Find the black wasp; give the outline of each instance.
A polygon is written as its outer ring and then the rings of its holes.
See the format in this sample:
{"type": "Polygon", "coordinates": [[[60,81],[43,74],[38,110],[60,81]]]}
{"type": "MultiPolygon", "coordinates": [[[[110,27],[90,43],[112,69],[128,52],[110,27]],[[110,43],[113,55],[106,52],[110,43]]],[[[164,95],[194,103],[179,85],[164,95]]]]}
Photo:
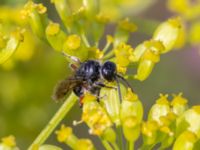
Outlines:
{"type": "Polygon", "coordinates": [[[121,79],[125,82],[128,87],[131,87],[129,83],[120,75],[117,72],[116,66],[115,62],[107,61],[102,64],[99,61],[95,60],[88,60],[84,62],[80,62],[78,58],[64,54],[66,56],[76,63],[77,64],[72,64],[70,65],[71,67],[74,71],[74,75],[66,79],[61,81],[56,87],[54,93],[52,97],[54,100],[58,100],[63,98],[69,91],[73,90],[73,91],[79,98],[79,103],[81,107],[83,105],[82,100],[86,91],[89,92],[94,95],[97,96],[97,100],[99,100],[100,89],[103,87],[108,88],[116,88],[114,87],[108,86],[104,84],[104,81],[111,82],[116,81],[117,83],[117,87],[120,98],[121,100],[121,94],[119,84],[119,79],[121,79]]]}

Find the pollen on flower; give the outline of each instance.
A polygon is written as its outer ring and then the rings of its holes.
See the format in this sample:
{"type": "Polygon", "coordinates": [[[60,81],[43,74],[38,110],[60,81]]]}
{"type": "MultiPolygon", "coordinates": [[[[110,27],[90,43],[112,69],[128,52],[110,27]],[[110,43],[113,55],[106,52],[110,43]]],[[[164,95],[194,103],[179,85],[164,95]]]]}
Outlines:
{"type": "Polygon", "coordinates": [[[122,67],[127,67],[132,60],[130,58],[134,57],[133,56],[133,48],[131,46],[124,43],[120,43],[122,44],[119,44],[117,48],[115,49],[114,50],[116,58],[116,63],[122,67]]]}
{"type": "Polygon", "coordinates": [[[81,44],[81,40],[80,36],[79,36],[75,34],[71,35],[69,35],[66,40],[64,44],[64,46],[66,49],[75,50],[79,48],[81,44]]]}
{"type": "Polygon", "coordinates": [[[92,96],[89,95],[91,94],[86,94],[88,95],[84,96],[83,102],[84,102],[83,108],[82,119],[90,128],[91,134],[102,135],[102,134],[106,129],[112,125],[112,123],[108,115],[104,109],[104,107],[103,109],[97,101],[96,103],[96,97],[92,96]]]}
{"type": "Polygon", "coordinates": [[[60,142],[65,142],[70,135],[72,135],[72,129],[69,127],[64,126],[66,125],[62,125],[60,130],[56,131],[57,136],[57,140],[60,142]]]}
{"type": "Polygon", "coordinates": [[[15,137],[12,135],[5,137],[1,139],[2,143],[9,147],[15,147],[16,145],[15,137]]]}
{"type": "Polygon", "coordinates": [[[100,49],[96,49],[95,51],[97,60],[98,59],[102,59],[104,55],[104,52],[99,50],[100,49]]]}
{"type": "Polygon", "coordinates": [[[124,74],[126,73],[127,69],[127,67],[123,67],[119,65],[121,64],[116,64],[117,66],[117,72],[124,74]]]}
{"type": "Polygon", "coordinates": [[[130,101],[134,101],[138,100],[138,98],[137,94],[133,93],[131,89],[129,88],[128,87],[127,93],[124,99],[130,101]]]}
{"type": "Polygon", "coordinates": [[[137,30],[137,26],[133,23],[130,22],[128,18],[125,19],[119,22],[119,27],[124,30],[129,32],[133,32],[137,30]]]}
{"type": "Polygon", "coordinates": [[[48,35],[52,35],[52,36],[57,34],[58,33],[60,29],[60,25],[57,23],[50,22],[46,29],[46,34],[48,35]]]}

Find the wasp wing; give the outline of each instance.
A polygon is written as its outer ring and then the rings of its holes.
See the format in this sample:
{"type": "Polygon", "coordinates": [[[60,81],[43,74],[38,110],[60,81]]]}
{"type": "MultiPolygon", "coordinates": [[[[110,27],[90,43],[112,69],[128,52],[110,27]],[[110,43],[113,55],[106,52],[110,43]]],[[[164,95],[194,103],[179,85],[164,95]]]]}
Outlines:
{"type": "Polygon", "coordinates": [[[52,98],[53,100],[57,101],[65,97],[68,93],[69,92],[75,87],[78,85],[80,85],[82,83],[82,79],[79,78],[79,79],[71,77],[69,78],[67,78],[59,82],[56,86],[53,93],[52,98]]]}

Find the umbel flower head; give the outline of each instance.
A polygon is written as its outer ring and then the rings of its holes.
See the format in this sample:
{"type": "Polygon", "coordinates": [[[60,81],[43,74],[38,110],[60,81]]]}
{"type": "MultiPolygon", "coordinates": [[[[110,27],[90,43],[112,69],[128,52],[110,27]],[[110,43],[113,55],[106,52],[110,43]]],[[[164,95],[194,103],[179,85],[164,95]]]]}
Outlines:
{"type": "MultiPolygon", "coordinates": [[[[135,80],[143,81],[148,78],[156,64],[160,61],[160,56],[171,51],[178,40],[180,36],[182,25],[179,17],[171,18],[159,24],[155,30],[151,38],[142,42],[135,47],[128,43],[130,37],[130,33],[137,30],[137,25],[127,18],[114,19],[102,13],[100,5],[97,0],[84,0],[78,8],[64,0],[52,0],[52,1],[64,26],[48,18],[47,9],[43,4],[37,4],[30,0],[25,5],[22,14],[23,19],[27,20],[33,31],[39,38],[50,46],[58,53],[64,53],[69,64],[74,60],[82,62],[93,59],[103,63],[108,60],[117,65],[117,73],[129,87],[118,84],[118,80],[111,82],[108,81],[104,84],[111,88],[101,87],[99,97],[95,96],[88,91],[84,91],[84,95],[81,102],[83,103],[82,112],[80,122],[74,122],[75,126],[79,123],[85,123],[88,127],[88,133],[98,137],[106,150],[121,150],[125,149],[125,145],[130,150],[134,149],[135,142],[141,137],[143,141],[139,149],[153,149],[156,145],[160,144],[160,149],[165,149],[171,147],[176,150],[181,149],[193,149],[197,148],[200,140],[200,115],[199,106],[195,106],[188,108],[186,98],[182,97],[182,94],[174,95],[172,101],[170,101],[167,94],[161,94],[154,105],[150,109],[147,120],[143,120],[143,105],[135,90],[132,89],[127,80],[131,78],[135,80]],[[110,35],[105,35],[105,27],[110,23],[115,24],[115,31],[110,35]],[[100,46],[100,41],[106,37],[106,42],[104,46],[100,46]],[[136,72],[135,74],[128,70],[135,65],[136,72]],[[187,136],[191,138],[185,138],[187,136]]],[[[33,150],[60,149],[59,147],[51,145],[43,145],[46,139],[76,102],[77,96],[72,92],[54,117],[29,148],[28,150],[33,150]]],[[[91,140],[86,138],[80,138],[74,134],[72,128],[62,125],[60,129],[56,131],[57,141],[68,145],[71,149],[80,150],[92,150],[97,149],[91,140]]],[[[10,38],[9,40],[0,36],[0,63],[5,61],[8,57],[7,53],[9,49],[15,50],[21,40],[21,32],[17,32],[16,36],[10,38]]]]}

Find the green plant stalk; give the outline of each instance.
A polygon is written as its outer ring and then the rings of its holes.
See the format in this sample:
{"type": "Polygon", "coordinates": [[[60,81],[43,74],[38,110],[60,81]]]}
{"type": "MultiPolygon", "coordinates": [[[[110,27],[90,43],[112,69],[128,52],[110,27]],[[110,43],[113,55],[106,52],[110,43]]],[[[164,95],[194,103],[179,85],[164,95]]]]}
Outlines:
{"type": "Polygon", "coordinates": [[[101,139],[101,141],[106,150],[113,150],[109,143],[105,140],[103,139],[101,139]]]}
{"type": "Polygon", "coordinates": [[[57,112],[50,121],[47,125],[41,132],[38,136],[30,146],[28,149],[28,150],[32,150],[34,146],[39,146],[45,142],[45,141],[57,126],[60,122],[66,115],[71,109],[74,105],[77,99],[74,93],[71,93],[57,112]]]}
{"type": "Polygon", "coordinates": [[[133,141],[129,141],[128,143],[129,145],[128,146],[128,150],[134,150],[134,142],[133,141]]]}
{"type": "Polygon", "coordinates": [[[116,130],[117,130],[117,134],[119,146],[120,150],[124,150],[123,136],[122,127],[120,126],[118,126],[116,130]]]}
{"type": "Polygon", "coordinates": [[[117,144],[115,143],[117,142],[111,142],[112,146],[113,146],[114,150],[120,150],[117,144]]]}

